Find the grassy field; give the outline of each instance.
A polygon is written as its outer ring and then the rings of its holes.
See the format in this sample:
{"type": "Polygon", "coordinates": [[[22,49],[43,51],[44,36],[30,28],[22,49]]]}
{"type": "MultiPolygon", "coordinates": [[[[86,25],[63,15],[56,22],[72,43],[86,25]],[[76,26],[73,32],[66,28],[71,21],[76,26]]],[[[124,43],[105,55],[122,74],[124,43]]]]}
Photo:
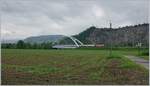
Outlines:
{"type": "Polygon", "coordinates": [[[136,64],[123,56],[125,54],[137,55],[137,50],[114,50],[113,52],[113,56],[109,57],[109,51],[107,50],[81,50],[83,49],[75,50],[77,49],[69,50],[44,50],[14,49],[2,49],[2,84],[24,84],[22,85],[31,84],[44,84],[42,85],[51,84],[103,84],[144,84],[148,84],[149,74],[148,70],[147,70],[141,66],[136,64]]]}

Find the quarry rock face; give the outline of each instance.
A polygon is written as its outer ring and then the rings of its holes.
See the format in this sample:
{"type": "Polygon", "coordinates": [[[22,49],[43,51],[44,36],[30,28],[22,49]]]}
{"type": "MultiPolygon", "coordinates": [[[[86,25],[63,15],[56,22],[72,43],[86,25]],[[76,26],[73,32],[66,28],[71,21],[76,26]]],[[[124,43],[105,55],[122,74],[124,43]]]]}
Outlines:
{"type": "Polygon", "coordinates": [[[94,44],[105,44],[106,46],[110,44],[111,42],[113,46],[135,46],[139,43],[142,43],[142,46],[148,47],[149,43],[149,24],[140,24],[138,25],[133,26],[129,26],[118,28],[111,28],[113,29],[107,28],[98,28],[94,27],[87,29],[89,31],[85,31],[76,36],[79,39],[81,39],[81,38],[82,37],[83,40],[84,37],[84,40],[87,40],[94,44]],[[88,34],[87,36],[83,36],[84,35],[82,34],[88,34]],[[91,31],[89,30],[92,29],[91,31]],[[82,36],[79,36],[81,35],[82,35],[82,36]]]}

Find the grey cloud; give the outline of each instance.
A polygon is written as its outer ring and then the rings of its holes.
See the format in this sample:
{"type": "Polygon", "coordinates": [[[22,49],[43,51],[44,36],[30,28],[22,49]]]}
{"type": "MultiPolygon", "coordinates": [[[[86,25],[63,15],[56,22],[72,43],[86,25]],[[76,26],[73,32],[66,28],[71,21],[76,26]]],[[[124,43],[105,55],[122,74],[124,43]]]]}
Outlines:
{"type": "Polygon", "coordinates": [[[76,34],[84,30],[89,27],[89,26],[94,25],[98,27],[106,27],[108,26],[108,22],[110,19],[113,23],[113,27],[116,27],[124,25],[141,23],[148,22],[148,0],[123,0],[125,1],[117,0],[87,0],[36,0],[1,0],[1,7],[0,5],[2,16],[2,28],[4,32],[2,32],[3,38],[23,38],[34,35],[58,34],[71,35],[76,34]]]}

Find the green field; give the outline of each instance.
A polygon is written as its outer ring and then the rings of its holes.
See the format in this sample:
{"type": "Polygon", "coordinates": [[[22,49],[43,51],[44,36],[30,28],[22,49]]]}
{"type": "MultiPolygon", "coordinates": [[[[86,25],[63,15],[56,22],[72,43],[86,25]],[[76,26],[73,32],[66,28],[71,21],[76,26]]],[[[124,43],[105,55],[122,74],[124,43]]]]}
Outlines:
{"type": "Polygon", "coordinates": [[[139,65],[136,64],[123,56],[124,55],[137,55],[137,50],[113,50],[113,56],[109,57],[109,50],[85,50],[80,49],[60,50],[45,50],[18,49],[2,49],[2,84],[25,84],[23,85],[30,84],[39,84],[43,85],[50,84],[78,84],[82,85],[87,84],[144,84],[148,84],[149,74],[148,70],[139,65]]]}

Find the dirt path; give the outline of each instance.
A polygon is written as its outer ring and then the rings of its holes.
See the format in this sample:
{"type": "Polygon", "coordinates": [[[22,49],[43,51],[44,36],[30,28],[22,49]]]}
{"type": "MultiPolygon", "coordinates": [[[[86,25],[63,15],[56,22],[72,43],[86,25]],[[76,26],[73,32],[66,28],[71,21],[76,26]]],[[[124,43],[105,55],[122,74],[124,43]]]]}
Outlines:
{"type": "Polygon", "coordinates": [[[149,60],[145,60],[139,57],[135,56],[128,56],[130,55],[126,56],[128,55],[124,56],[126,57],[138,64],[142,65],[143,66],[147,69],[149,69],[149,60]]]}

